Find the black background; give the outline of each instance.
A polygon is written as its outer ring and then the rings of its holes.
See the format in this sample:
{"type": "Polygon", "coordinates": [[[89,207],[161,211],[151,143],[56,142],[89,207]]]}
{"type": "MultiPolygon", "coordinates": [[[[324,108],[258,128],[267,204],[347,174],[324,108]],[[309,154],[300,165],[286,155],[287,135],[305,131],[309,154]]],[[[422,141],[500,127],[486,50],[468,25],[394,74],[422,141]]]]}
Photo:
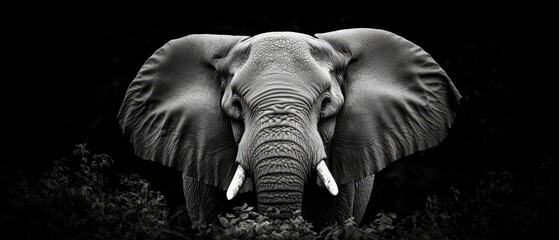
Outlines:
{"type": "Polygon", "coordinates": [[[385,7],[372,7],[367,4],[350,7],[331,6],[325,9],[301,8],[226,8],[215,11],[214,6],[184,7],[164,5],[151,7],[148,11],[125,8],[120,9],[82,7],[70,10],[30,11],[4,21],[9,32],[4,38],[5,69],[3,95],[6,99],[3,105],[6,139],[9,144],[0,167],[15,175],[18,171],[38,178],[49,168],[51,161],[68,155],[75,144],[84,143],[95,153],[106,153],[115,157],[115,169],[120,172],[137,173],[150,181],[155,189],[165,193],[171,206],[183,204],[180,172],[135,158],[131,146],[121,133],[116,116],[128,85],[144,62],[155,50],[171,39],[195,33],[207,33],[251,36],[268,31],[293,31],[312,34],[354,27],[380,28],[398,34],[424,48],[446,71],[463,97],[457,117],[447,139],[439,147],[402,159],[377,175],[371,211],[385,210],[405,214],[423,207],[426,195],[444,193],[451,185],[470,192],[484,171],[511,171],[523,179],[532,176],[541,162],[547,159],[557,160],[557,97],[555,85],[559,69],[555,17],[549,6],[504,6],[490,8],[482,5],[435,8],[413,6],[408,9],[385,7]]]}

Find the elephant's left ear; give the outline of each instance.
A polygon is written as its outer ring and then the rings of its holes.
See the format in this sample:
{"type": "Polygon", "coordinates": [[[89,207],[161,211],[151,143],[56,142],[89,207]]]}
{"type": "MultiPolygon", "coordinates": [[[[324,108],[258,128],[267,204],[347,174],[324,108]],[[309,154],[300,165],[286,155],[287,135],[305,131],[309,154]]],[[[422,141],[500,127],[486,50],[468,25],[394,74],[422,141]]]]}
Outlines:
{"type": "Polygon", "coordinates": [[[248,37],[220,35],[190,35],[169,42],[155,52],[144,64],[129,87],[119,113],[119,121],[125,134],[129,137],[137,155],[144,159],[154,161],[170,167],[175,167],[186,175],[213,186],[226,190],[237,167],[235,160],[237,149],[228,118],[223,113],[221,107],[221,80],[217,78],[216,65],[218,59],[226,54],[231,47],[248,37]]]}
{"type": "Polygon", "coordinates": [[[423,49],[411,42],[390,32],[374,29],[349,29],[315,35],[349,57],[345,70],[342,88],[346,102],[337,117],[336,128],[330,144],[329,165],[333,175],[340,184],[353,182],[380,171],[391,162],[415,152],[436,146],[444,139],[453,121],[461,96],[444,71],[423,49]]]}

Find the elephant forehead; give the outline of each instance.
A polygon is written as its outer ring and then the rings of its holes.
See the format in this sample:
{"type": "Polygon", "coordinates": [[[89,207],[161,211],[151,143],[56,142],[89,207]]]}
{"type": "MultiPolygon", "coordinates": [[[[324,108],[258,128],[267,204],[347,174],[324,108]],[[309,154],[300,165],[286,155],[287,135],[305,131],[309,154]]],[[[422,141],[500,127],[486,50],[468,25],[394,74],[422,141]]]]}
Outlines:
{"type": "Polygon", "coordinates": [[[251,47],[249,58],[247,64],[249,64],[253,67],[262,70],[278,70],[290,72],[303,68],[306,71],[316,70],[318,66],[310,51],[310,47],[308,41],[310,36],[295,33],[283,32],[277,32],[273,33],[261,34],[254,37],[250,43],[251,47]]]}
{"type": "Polygon", "coordinates": [[[234,76],[231,81],[231,88],[247,98],[269,92],[274,89],[283,89],[292,92],[296,91],[309,96],[316,96],[330,87],[330,82],[329,65],[315,58],[316,50],[312,44],[317,40],[310,36],[298,33],[284,32],[273,32],[258,35],[249,39],[232,51],[236,55],[245,57],[237,58],[242,61],[232,61],[232,69],[234,76]]]}

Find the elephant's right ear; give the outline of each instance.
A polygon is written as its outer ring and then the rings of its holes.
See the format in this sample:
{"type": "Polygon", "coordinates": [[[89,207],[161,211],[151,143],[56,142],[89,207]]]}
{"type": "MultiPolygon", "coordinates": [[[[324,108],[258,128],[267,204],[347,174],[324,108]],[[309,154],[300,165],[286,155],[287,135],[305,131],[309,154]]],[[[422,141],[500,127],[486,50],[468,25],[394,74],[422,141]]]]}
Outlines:
{"type": "Polygon", "coordinates": [[[144,159],[158,162],[166,166],[174,167],[186,174],[205,183],[225,190],[236,169],[235,159],[237,150],[228,118],[221,111],[221,83],[217,76],[215,66],[217,59],[227,54],[228,50],[237,43],[248,37],[219,35],[190,35],[169,42],[154,53],[145,63],[129,87],[118,116],[120,124],[125,134],[129,137],[137,155],[144,159]]]}

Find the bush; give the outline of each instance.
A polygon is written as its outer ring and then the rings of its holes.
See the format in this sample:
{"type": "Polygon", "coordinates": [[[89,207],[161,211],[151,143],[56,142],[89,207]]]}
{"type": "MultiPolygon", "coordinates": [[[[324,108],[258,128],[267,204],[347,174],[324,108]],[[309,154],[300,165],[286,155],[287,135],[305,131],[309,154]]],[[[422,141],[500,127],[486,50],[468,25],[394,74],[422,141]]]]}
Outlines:
{"type": "MultiPolygon", "coordinates": [[[[207,224],[195,223],[194,227],[198,232],[196,237],[204,239],[208,238],[217,239],[314,239],[316,235],[312,228],[312,224],[305,221],[302,217],[300,211],[295,211],[292,217],[285,219],[271,219],[265,215],[253,211],[253,207],[250,207],[245,204],[242,206],[233,208],[233,212],[218,216],[219,224],[207,224]]],[[[276,209],[271,209],[268,211],[279,211],[276,209]]]]}
{"type": "Polygon", "coordinates": [[[556,177],[553,173],[557,168],[550,159],[541,165],[539,173],[529,182],[523,183],[511,173],[506,172],[500,173],[486,172],[479,184],[474,194],[465,195],[455,188],[451,188],[447,196],[429,196],[424,209],[402,219],[396,226],[396,239],[538,239],[557,239],[558,235],[555,229],[559,226],[557,218],[559,214],[559,201],[558,197],[559,185],[556,177]]]}
{"type": "Polygon", "coordinates": [[[428,196],[424,209],[398,220],[395,214],[381,212],[377,214],[375,220],[369,224],[358,228],[352,218],[323,229],[316,234],[311,224],[307,223],[300,217],[300,213],[296,212],[292,218],[287,220],[271,220],[264,216],[252,211],[251,207],[245,206],[236,209],[234,214],[228,214],[219,217],[220,224],[199,227],[200,232],[199,237],[203,236],[218,239],[260,239],[264,238],[279,239],[299,238],[304,239],[558,239],[557,233],[559,210],[559,186],[555,172],[557,166],[549,159],[541,165],[539,173],[529,182],[521,182],[519,178],[508,172],[500,173],[486,172],[473,194],[464,194],[456,188],[450,188],[446,196],[428,196]]]}
{"type": "MultiPolygon", "coordinates": [[[[392,213],[385,214],[381,213],[377,214],[377,219],[367,226],[361,228],[357,227],[353,217],[347,220],[325,228],[318,234],[314,231],[313,226],[302,218],[300,211],[295,211],[291,217],[286,219],[271,219],[265,215],[253,211],[253,208],[245,205],[233,209],[234,212],[218,216],[219,224],[207,224],[196,223],[194,226],[197,232],[196,237],[202,239],[305,239],[387,239],[391,236],[388,231],[394,229],[393,221],[397,216],[392,213]]],[[[276,209],[271,209],[267,212],[273,211],[280,212],[276,209]]]]}
{"type": "MultiPolygon", "coordinates": [[[[170,214],[164,196],[159,192],[151,190],[148,182],[135,175],[116,175],[108,170],[113,161],[107,154],[91,155],[84,145],[77,145],[71,158],[54,161],[53,169],[36,182],[22,176],[8,184],[2,184],[7,195],[0,212],[2,216],[0,226],[6,229],[4,239],[182,239],[186,238],[203,239],[506,239],[515,238],[538,239],[557,239],[557,218],[559,214],[558,183],[555,173],[556,167],[551,160],[544,162],[540,168],[539,174],[529,182],[520,182],[517,177],[509,173],[487,172],[474,193],[466,194],[452,187],[446,196],[429,196],[424,209],[397,220],[396,214],[379,212],[373,222],[360,227],[351,219],[327,227],[317,232],[312,225],[303,219],[300,211],[295,211],[289,219],[272,219],[258,212],[248,205],[233,208],[232,213],[219,214],[216,222],[207,224],[194,223],[191,227],[184,206],[170,214]]],[[[6,180],[5,176],[0,175],[0,180],[6,180]]]]}
{"type": "Polygon", "coordinates": [[[113,183],[106,177],[108,169],[113,162],[112,158],[105,154],[91,155],[83,144],[76,146],[71,159],[56,160],[51,171],[36,183],[32,183],[28,179],[22,178],[10,189],[7,204],[3,210],[4,220],[8,226],[8,238],[25,238],[33,239],[37,238],[68,239],[166,239],[174,237],[184,237],[181,232],[170,229],[168,219],[169,213],[164,196],[160,193],[151,190],[148,182],[135,175],[119,175],[119,182],[113,183]]]}
{"type": "Polygon", "coordinates": [[[393,239],[393,233],[391,230],[395,229],[394,222],[396,218],[396,214],[392,213],[385,213],[381,212],[376,215],[376,219],[368,225],[360,228],[356,226],[353,218],[347,219],[346,221],[324,228],[320,233],[318,239],[369,239],[373,240],[380,239],[393,239]]]}

